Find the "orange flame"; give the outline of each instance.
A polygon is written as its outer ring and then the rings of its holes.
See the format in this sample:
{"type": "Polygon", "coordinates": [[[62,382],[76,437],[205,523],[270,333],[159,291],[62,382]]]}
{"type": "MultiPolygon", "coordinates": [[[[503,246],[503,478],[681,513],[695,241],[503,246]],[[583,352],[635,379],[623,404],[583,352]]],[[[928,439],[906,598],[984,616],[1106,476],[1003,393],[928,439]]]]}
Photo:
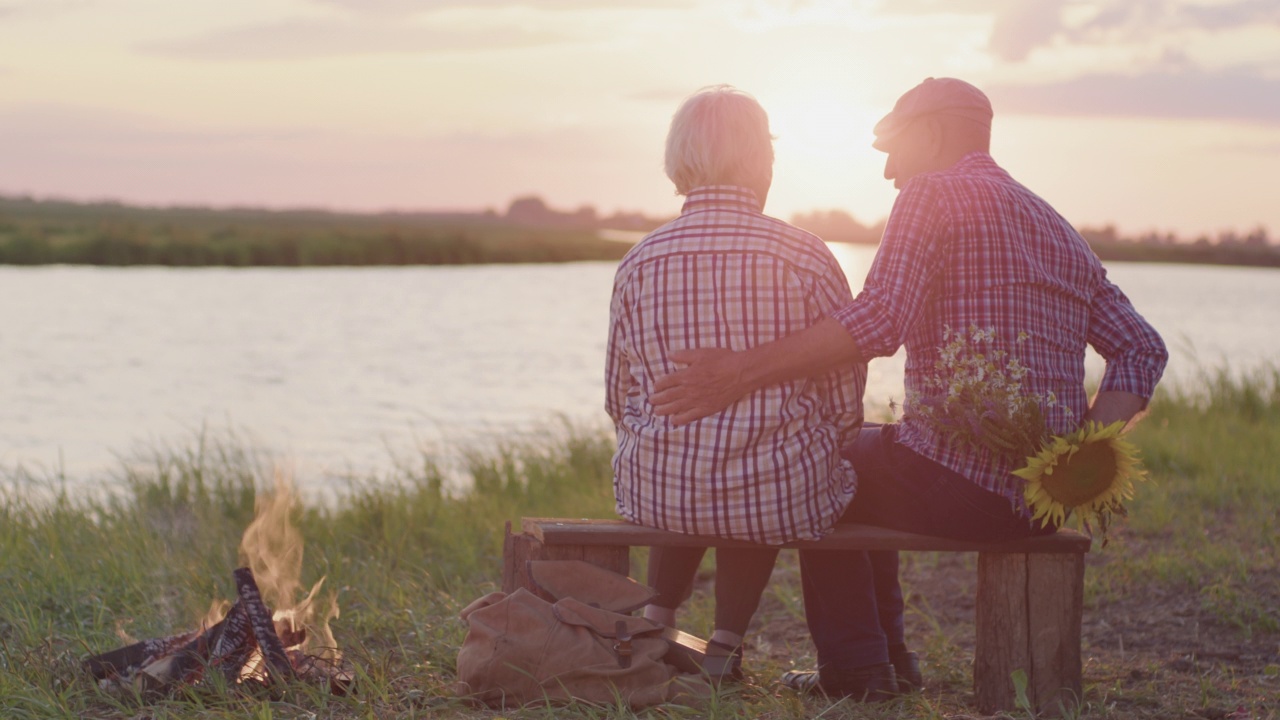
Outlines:
{"type": "Polygon", "coordinates": [[[266,604],[274,609],[277,628],[287,627],[290,631],[305,630],[306,639],[300,648],[308,654],[335,662],[340,656],[328,623],[340,614],[334,594],[321,598],[319,592],[324,582],[322,577],[301,601],[295,602],[301,587],[303,544],[301,534],[292,522],[292,515],[298,503],[291,478],[278,472],[271,492],[259,493],[255,499],[255,518],[243,534],[239,550],[241,563],[251,569],[266,604]]]}

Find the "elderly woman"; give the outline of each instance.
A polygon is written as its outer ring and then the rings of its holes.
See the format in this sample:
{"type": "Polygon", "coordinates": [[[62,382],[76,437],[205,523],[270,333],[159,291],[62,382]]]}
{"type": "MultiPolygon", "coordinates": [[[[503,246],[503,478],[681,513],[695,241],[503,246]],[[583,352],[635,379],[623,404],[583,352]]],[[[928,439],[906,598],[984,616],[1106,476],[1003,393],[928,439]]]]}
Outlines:
{"type": "MultiPolygon", "coordinates": [[[[832,528],[852,498],[857,483],[851,465],[839,455],[861,427],[865,365],[851,363],[827,375],[779,384],[752,392],[723,411],[681,427],[655,414],[650,400],[656,378],[676,370],[670,352],[710,346],[742,351],[804,329],[853,300],[845,276],[827,247],[818,237],[761,213],[772,182],[773,147],[766,113],[752,97],[726,85],[704,89],[687,99],[673,117],[666,143],[665,170],[685,202],[679,217],[645,237],[619,264],[613,292],[606,371],[606,407],[615,424],[618,447],[613,462],[617,512],[631,522],[681,533],[737,539],[759,544],[760,548],[717,550],[716,617],[705,669],[714,679],[740,676],[742,642],[782,543],[819,538],[832,528]]],[[[676,608],[687,598],[704,551],[699,548],[652,548],[648,581],[659,593],[645,616],[674,626],[676,608]]]]}

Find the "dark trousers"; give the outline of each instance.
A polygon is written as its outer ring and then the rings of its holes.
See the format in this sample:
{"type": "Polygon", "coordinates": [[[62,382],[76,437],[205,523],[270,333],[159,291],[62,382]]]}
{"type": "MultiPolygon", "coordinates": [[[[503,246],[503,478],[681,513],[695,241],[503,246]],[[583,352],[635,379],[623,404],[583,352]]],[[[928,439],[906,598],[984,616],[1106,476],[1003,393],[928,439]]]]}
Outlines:
{"type": "MultiPolygon", "coordinates": [[[[779,549],[761,546],[761,548],[716,548],[715,610],[715,629],[727,630],[738,635],[745,635],[751,619],[759,605],[760,598],[770,578],[779,549]]],[[[652,602],[655,606],[671,609],[676,608],[690,596],[696,572],[706,549],[681,547],[651,547],[649,556],[647,583],[659,593],[652,602]]]]}
{"type": "MultiPolygon", "coordinates": [[[[1047,533],[1017,513],[1006,498],[981,488],[958,474],[894,442],[894,425],[867,425],[843,455],[852,460],[859,481],[856,495],[839,522],[867,524],[936,537],[981,541],[1011,540],[1047,533]]],[[[904,603],[898,576],[898,553],[894,551],[834,551],[808,550],[799,552],[806,619],[817,651],[819,667],[848,668],[887,662],[890,646],[904,646],[904,603]]]]}

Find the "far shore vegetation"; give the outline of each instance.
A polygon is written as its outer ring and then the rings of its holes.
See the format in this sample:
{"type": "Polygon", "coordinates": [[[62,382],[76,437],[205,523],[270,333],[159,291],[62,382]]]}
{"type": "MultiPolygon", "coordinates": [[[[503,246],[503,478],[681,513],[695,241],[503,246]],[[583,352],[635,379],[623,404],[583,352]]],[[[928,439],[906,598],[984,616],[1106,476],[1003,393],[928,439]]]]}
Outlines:
{"type": "MultiPolygon", "coordinates": [[[[0,196],[0,265],[197,266],[353,266],[555,262],[620,259],[635,239],[669,219],[622,212],[604,216],[589,206],[566,212],[554,209],[536,196],[517,198],[503,211],[441,213],[429,212],[344,213],[321,210],[272,210],[251,208],[139,207],[110,202],[88,203],[0,196]]],[[[1120,236],[1114,226],[1079,230],[1102,260],[1188,263],[1280,267],[1280,239],[1271,239],[1265,227],[1190,238],[1152,231],[1137,237],[1120,236]]],[[[865,225],[843,210],[817,210],[792,216],[789,221],[832,242],[878,244],[885,222],[865,225]]]]}
{"type": "MultiPolygon", "coordinates": [[[[137,639],[167,635],[193,626],[214,600],[231,597],[238,539],[253,517],[255,494],[274,483],[269,459],[255,456],[236,440],[205,437],[122,460],[118,469],[90,479],[35,475],[18,468],[0,469],[0,716],[7,718],[177,719],[290,718],[639,718],[666,719],[977,718],[972,689],[975,558],[970,554],[902,553],[909,640],[924,660],[925,691],[868,707],[794,695],[777,682],[783,670],[814,665],[813,649],[805,630],[795,555],[784,551],[749,636],[746,683],[729,687],[701,707],[662,706],[636,714],[620,706],[533,707],[495,711],[472,706],[453,695],[455,657],[467,631],[458,610],[500,585],[503,523],[527,516],[612,517],[610,458],[614,443],[607,430],[551,423],[542,431],[462,454],[467,490],[453,489],[434,455],[381,477],[354,477],[334,500],[304,502],[293,517],[306,544],[302,580],[308,585],[325,575],[342,611],[331,626],[356,675],[356,691],[342,698],[301,682],[263,694],[212,682],[156,698],[97,685],[81,668],[81,659],[137,639]],[[113,489],[106,497],[80,491],[85,486],[113,489]]],[[[1151,474],[1104,546],[1087,555],[1083,641],[1084,695],[1062,711],[1065,718],[1145,719],[1192,718],[1275,720],[1280,717],[1280,549],[1276,510],[1280,505],[1280,368],[1245,375],[1209,370],[1195,388],[1161,390],[1134,436],[1151,474]]],[[[682,621],[684,629],[706,636],[712,619],[710,561],[682,621]]],[[[1025,708],[997,718],[1031,718],[1025,708]]],[[[640,574],[643,551],[636,550],[632,566],[640,574]]]]}

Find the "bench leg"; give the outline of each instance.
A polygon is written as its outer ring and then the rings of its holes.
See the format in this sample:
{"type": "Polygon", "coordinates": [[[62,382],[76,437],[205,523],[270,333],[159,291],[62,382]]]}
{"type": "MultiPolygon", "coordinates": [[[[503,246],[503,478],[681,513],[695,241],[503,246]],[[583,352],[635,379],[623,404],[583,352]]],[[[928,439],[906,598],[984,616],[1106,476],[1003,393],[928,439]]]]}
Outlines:
{"type": "Polygon", "coordinates": [[[630,576],[630,548],[626,546],[566,545],[547,546],[527,533],[515,534],[511,533],[511,523],[507,522],[504,530],[503,573],[502,591],[510,593],[522,587],[549,600],[530,580],[527,563],[531,560],[582,560],[625,576],[630,576]]]}
{"type": "Polygon", "coordinates": [[[1082,667],[1080,643],[1083,596],[1084,559],[1082,554],[1010,554],[980,553],[976,607],[976,644],[974,674],[975,695],[979,709],[985,713],[1017,709],[1017,696],[1012,674],[1020,669],[1027,675],[1027,701],[1036,712],[1056,713],[1060,706],[1069,709],[1080,704],[1082,667]]]}

